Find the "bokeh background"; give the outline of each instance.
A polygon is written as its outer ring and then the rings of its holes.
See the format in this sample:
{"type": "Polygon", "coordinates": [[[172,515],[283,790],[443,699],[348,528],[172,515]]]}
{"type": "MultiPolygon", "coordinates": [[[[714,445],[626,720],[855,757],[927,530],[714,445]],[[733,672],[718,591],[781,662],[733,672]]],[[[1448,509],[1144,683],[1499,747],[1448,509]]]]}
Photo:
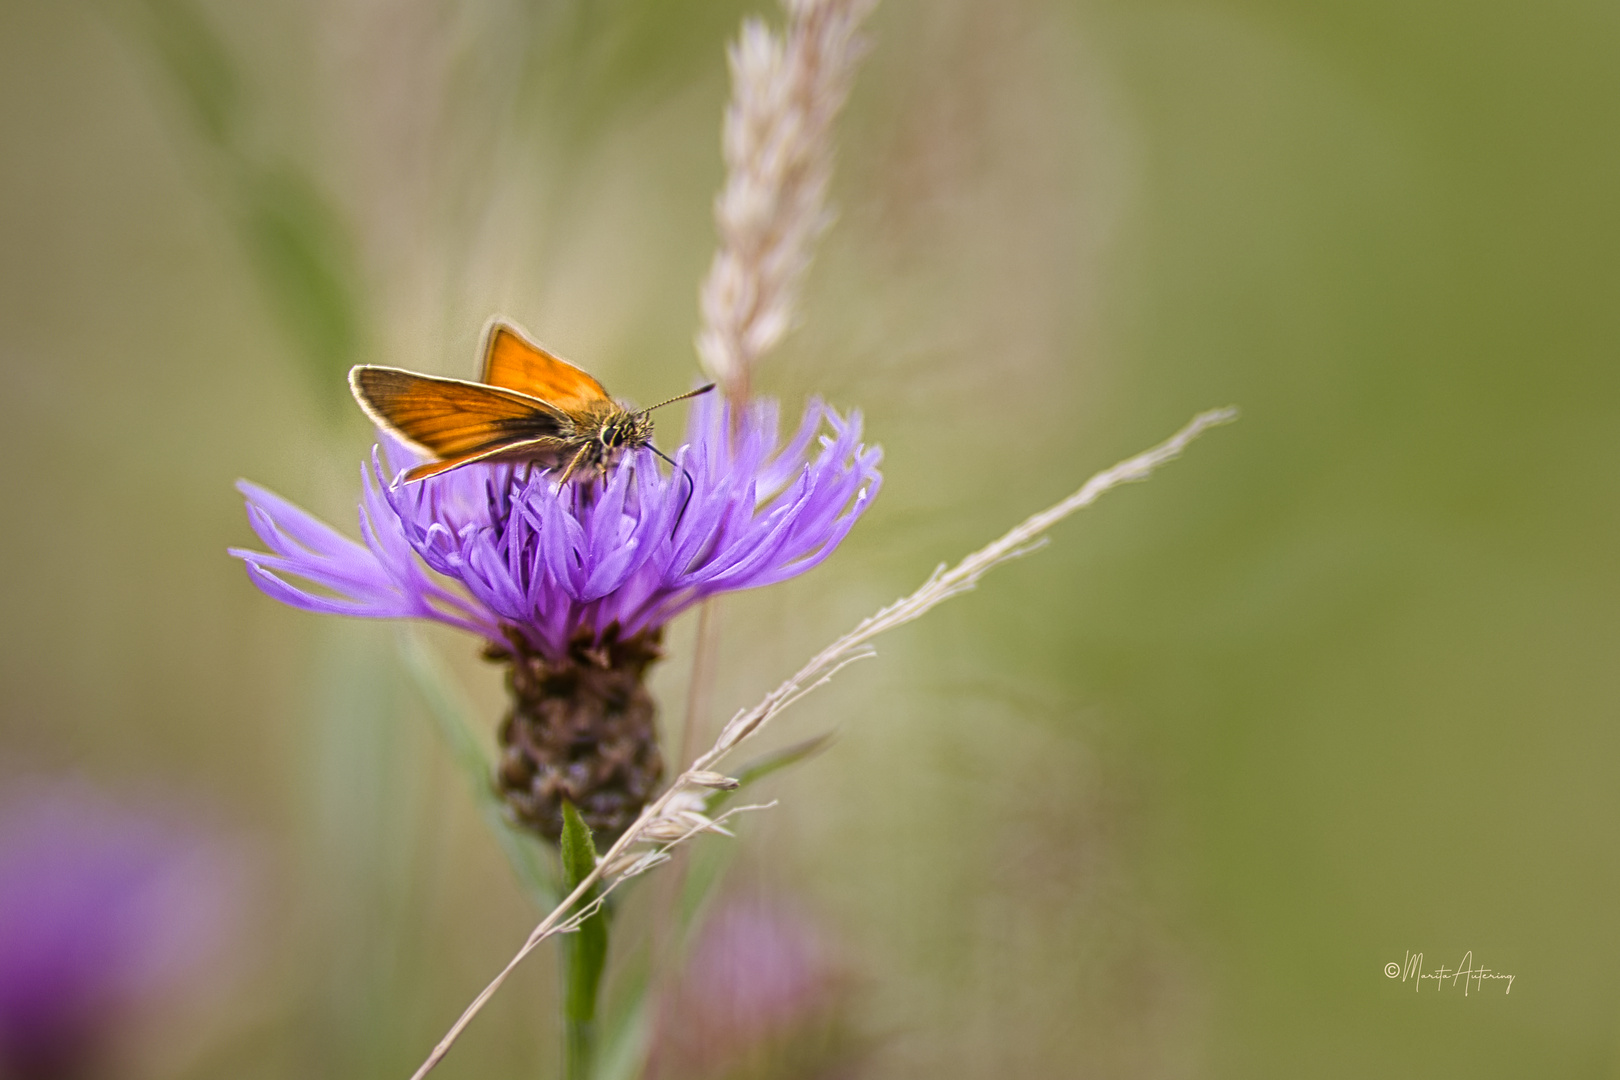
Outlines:
{"type": "MultiPolygon", "coordinates": [[[[782,806],[746,822],[720,894],[745,912],[742,954],[793,967],[813,936],[822,1050],[752,1060],[755,1075],[905,1077],[1615,1076],[1620,1073],[1620,727],[1620,364],[1620,14],[1591,0],[1454,5],[1427,0],[885,0],[841,134],[837,222],[810,274],[802,325],[758,379],[793,410],[812,392],[861,410],[887,455],[883,495],[834,559],[804,579],[721,604],[716,714],[747,704],[857,618],[1210,405],[1245,410],[1171,468],[1059,527],[1050,546],[900,633],[785,721],[783,740],[838,729],[830,751],[768,784],[782,806]],[[1430,971],[1469,952],[1514,984],[1415,990],[1383,969],[1421,951],[1430,971]],[[746,930],[763,910],[794,943],[765,947],[746,930]]],[[[684,388],[695,375],[696,285],[710,257],[726,41],[751,5],[717,0],[330,0],[248,5],[198,0],[7,0],[0,4],[0,441],[6,468],[0,781],[18,800],[41,787],[208,837],[223,945],[106,1021],[108,1076],[402,1078],[519,942],[533,919],[401,663],[397,627],[303,615],[260,596],[224,548],[253,542],[232,482],[248,476],[352,529],[359,463],[371,443],[342,379],[355,361],[469,375],[482,323],[499,310],[642,402],[684,388]]],[[[503,992],[441,1069],[445,1078],[557,1075],[556,974],[542,954],[503,992]]],[[[456,634],[424,633],[492,727],[502,708],[499,676],[456,634]]],[[[658,918],[647,886],[621,912],[613,1002],[658,918]]],[[[654,685],[673,730],[688,683],[694,630],[680,623],[654,685]]],[[[693,976],[688,1002],[728,993],[693,976]]]]}

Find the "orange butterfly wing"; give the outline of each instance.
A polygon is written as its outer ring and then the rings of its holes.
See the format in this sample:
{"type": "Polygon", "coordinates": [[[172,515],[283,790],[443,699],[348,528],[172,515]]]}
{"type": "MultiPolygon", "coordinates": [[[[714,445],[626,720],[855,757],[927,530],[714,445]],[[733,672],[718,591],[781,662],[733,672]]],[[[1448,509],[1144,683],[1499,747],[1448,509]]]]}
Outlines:
{"type": "Polygon", "coordinates": [[[404,482],[412,483],[475,463],[517,460],[536,460],[553,467],[573,451],[559,439],[542,438],[529,441],[497,445],[480,451],[415,466],[404,474],[404,482]]]}
{"type": "Polygon", "coordinates": [[[481,382],[539,398],[566,413],[577,414],[612,401],[605,388],[586,372],[555,356],[530,341],[519,331],[508,323],[495,321],[488,332],[481,382]]]}
{"type": "Polygon", "coordinates": [[[536,444],[538,450],[549,440],[561,438],[572,427],[561,413],[546,402],[507,389],[423,375],[387,367],[357,366],[350,373],[351,389],[364,411],[375,421],[439,458],[457,458],[469,455],[483,456],[521,444],[536,444]]]}

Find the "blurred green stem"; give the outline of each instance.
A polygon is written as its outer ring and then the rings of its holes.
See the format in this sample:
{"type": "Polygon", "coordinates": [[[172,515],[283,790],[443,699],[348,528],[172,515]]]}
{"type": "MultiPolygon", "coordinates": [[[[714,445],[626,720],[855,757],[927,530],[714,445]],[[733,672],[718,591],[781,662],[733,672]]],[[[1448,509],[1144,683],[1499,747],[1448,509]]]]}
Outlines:
{"type": "MultiPolygon", "coordinates": [[[[607,913],[605,906],[583,921],[576,932],[562,936],[559,953],[564,984],[565,1074],[566,1080],[590,1080],[593,1074],[596,1043],[596,1012],[598,993],[608,947],[607,913]]],[[[560,842],[566,890],[572,891],[588,876],[596,864],[596,854],[590,830],[571,803],[563,803],[564,826],[560,842]]],[[[595,899],[595,892],[581,899],[581,905],[588,905],[595,899]]]]}
{"type": "Polygon", "coordinates": [[[167,76],[209,166],[213,189],[237,230],[266,299],[304,364],[314,393],[335,423],[353,416],[342,383],[348,368],[361,357],[369,313],[353,230],[336,201],[323,190],[312,169],[299,163],[285,148],[269,154],[257,148],[253,134],[263,128],[241,64],[197,0],[137,0],[127,10],[160,70],[167,76]]]}
{"type": "Polygon", "coordinates": [[[525,891],[541,910],[549,910],[558,903],[566,891],[560,891],[543,849],[535,838],[511,823],[492,781],[492,767],[472,723],[473,709],[444,665],[414,629],[402,629],[397,636],[402,662],[423,698],[454,763],[466,781],[478,809],[525,891]]]}

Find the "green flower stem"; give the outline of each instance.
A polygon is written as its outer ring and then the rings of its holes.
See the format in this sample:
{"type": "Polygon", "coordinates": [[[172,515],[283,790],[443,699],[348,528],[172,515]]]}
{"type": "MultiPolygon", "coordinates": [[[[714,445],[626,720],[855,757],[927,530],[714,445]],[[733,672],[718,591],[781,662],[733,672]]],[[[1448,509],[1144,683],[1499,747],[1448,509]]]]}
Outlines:
{"type": "MultiPolygon", "coordinates": [[[[608,946],[607,912],[605,906],[583,921],[576,932],[562,936],[559,951],[564,985],[565,1077],[569,1080],[590,1080],[594,1071],[597,999],[608,946]]],[[[596,854],[590,830],[571,803],[563,802],[564,825],[560,843],[566,890],[573,891],[596,866],[596,854]]],[[[594,893],[581,899],[582,908],[595,898],[594,893]]]]}

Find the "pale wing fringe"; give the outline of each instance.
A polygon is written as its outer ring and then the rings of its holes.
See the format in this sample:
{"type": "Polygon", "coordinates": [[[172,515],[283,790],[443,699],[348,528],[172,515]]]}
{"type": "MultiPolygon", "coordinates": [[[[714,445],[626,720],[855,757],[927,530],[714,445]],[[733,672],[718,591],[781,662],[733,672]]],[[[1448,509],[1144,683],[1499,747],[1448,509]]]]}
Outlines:
{"type": "Polygon", "coordinates": [[[746,399],[751,368],[793,327],[799,285],[810,262],[815,242],[833,218],[826,204],[833,163],[832,130],[864,50],[858,31],[876,0],[785,0],[789,24],[780,38],[758,19],[748,18],[728,52],[733,91],[723,121],[723,149],[728,175],[713,207],[720,243],[699,294],[702,326],[695,342],[705,369],[734,401],[746,399]]]}
{"type": "MultiPolygon", "coordinates": [[[[738,713],[726,724],[715,744],[692,762],[599,859],[597,866],[534,930],[514,957],[472,1002],[411,1078],[420,1080],[438,1064],[462,1032],[522,960],[547,938],[578,927],[579,915],[568,916],[569,911],[596,886],[609,866],[616,866],[629,847],[641,841],[643,831],[666,810],[677,796],[690,789],[694,774],[711,771],[735,747],[818,686],[825,684],[841,667],[872,654],[867,643],[880,634],[912,621],[947,599],[972,589],[986,572],[1039,546],[1040,534],[1074,512],[1088,506],[1114,487],[1148,478],[1154,470],[1179,456],[1189,443],[1210,428],[1236,420],[1238,410],[1230,407],[1201,413],[1168,440],[1091,477],[1078,491],[1051,507],[1033,515],[995,541],[968,556],[949,570],[941,563],[918,590],[872,615],[826,648],[752,708],[738,713]]],[[[710,827],[699,824],[658,850],[663,851],[710,827]]],[[[602,895],[633,875],[628,873],[612,881],[602,895]]],[[[649,862],[636,869],[637,874],[656,864],[649,862]]],[[[731,814],[764,807],[739,807],[731,814]]]]}

